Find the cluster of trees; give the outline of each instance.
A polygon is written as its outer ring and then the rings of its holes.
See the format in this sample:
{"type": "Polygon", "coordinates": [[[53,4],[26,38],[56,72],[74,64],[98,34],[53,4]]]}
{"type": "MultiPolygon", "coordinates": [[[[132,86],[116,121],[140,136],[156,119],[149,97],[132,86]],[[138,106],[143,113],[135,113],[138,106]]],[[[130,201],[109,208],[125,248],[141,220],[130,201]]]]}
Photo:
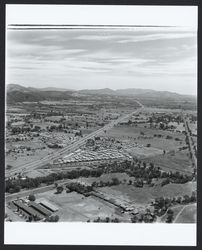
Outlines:
{"type": "Polygon", "coordinates": [[[116,162],[105,164],[101,164],[99,168],[102,169],[104,169],[104,173],[113,173],[117,172],[122,173],[126,171],[126,170],[131,168],[133,167],[133,163],[130,161],[126,160],[120,163],[116,162]]]}
{"type": "Polygon", "coordinates": [[[148,179],[159,178],[161,177],[161,171],[159,167],[154,167],[154,164],[150,163],[150,164],[148,167],[144,161],[143,165],[140,165],[139,163],[131,169],[126,172],[130,175],[128,176],[132,176],[136,178],[142,178],[142,179],[147,181],[148,179]]]}
{"type": "Polygon", "coordinates": [[[62,185],[57,185],[59,184],[55,183],[56,190],[56,194],[58,194],[62,193],[64,189],[62,185]]]}
{"type": "Polygon", "coordinates": [[[110,180],[108,181],[102,181],[102,180],[98,182],[94,181],[92,184],[92,187],[99,187],[112,186],[121,184],[121,181],[117,178],[115,177],[110,180]]]}
{"type": "Polygon", "coordinates": [[[151,118],[153,122],[159,123],[162,122],[166,123],[173,122],[177,122],[178,124],[178,125],[182,122],[183,122],[182,116],[181,115],[173,116],[169,114],[163,114],[165,115],[157,116],[153,115],[153,117],[151,118]]]}
{"type": "Polygon", "coordinates": [[[64,179],[75,179],[81,177],[100,177],[103,173],[103,169],[94,169],[90,170],[86,169],[76,170],[77,169],[68,172],[64,172],[52,173],[46,176],[39,177],[33,178],[26,177],[26,179],[23,179],[19,178],[15,179],[15,177],[9,178],[5,183],[5,188],[6,192],[10,193],[14,193],[18,192],[22,189],[30,189],[39,187],[41,184],[45,184],[49,185],[54,183],[56,181],[64,179]]]}
{"type": "Polygon", "coordinates": [[[53,215],[49,216],[43,221],[48,222],[58,222],[59,220],[59,216],[57,215],[53,215]]]}
{"type": "Polygon", "coordinates": [[[66,188],[67,188],[71,191],[74,191],[78,193],[85,194],[91,192],[93,189],[93,187],[89,185],[84,185],[78,182],[72,182],[68,184],[67,183],[66,188]]]}
{"type": "Polygon", "coordinates": [[[36,215],[30,216],[32,215],[30,215],[27,220],[27,222],[38,221],[41,219],[36,215]]]}
{"type": "Polygon", "coordinates": [[[190,157],[192,160],[193,157],[197,157],[197,150],[195,144],[194,146],[195,143],[192,137],[191,138],[192,142],[190,144],[189,141],[189,134],[188,136],[186,132],[186,134],[185,141],[189,149],[190,153],[190,157]],[[192,151],[191,147],[193,147],[194,155],[192,155],[192,151]]]}
{"type": "Polygon", "coordinates": [[[29,200],[31,201],[35,201],[36,199],[35,195],[34,194],[30,194],[28,197],[29,200]]]}
{"type": "Polygon", "coordinates": [[[118,223],[121,221],[117,218],[108,218],[110,217],[103,218],[97,217],[99,218],[94,219],[93,222],[98,222],[109,223],[110,222],[114,223],[118,223]]]}
{"type": "Polygon", "coordinates": [[[172,209],[168,209],[167,214],[166,223],[172,223],[174,218],[174,213],[172,209]]]}
{"type": "Polygon", "coordinates": [[[24,133],[23,134],[31,132],[39,132],[41,131],[41,127],[39,126],[33,126],[33,124],[30,124],[30,126],[17,127],[13,127],[11,130],[11,132],[13,135],[18,134],[24,133]]]}
{"type": "Polygon", "coordinates": [[[164,136],[160,134],[154,134],[154,137],[161,138],[164,136]]]}
{"type": "Polygon", "coordinates": [[[165,199],[164,197],[156,198],[155,200],[152,204],[154,207],[154,214],[158,216],[161,216],[166,213],[171,206],[181,204],[188,204],[194,202],[196,202],[197,198],[196,193],[196,191],[194,191],[191,196],[185,195],[182,198],[181,196],[170,198],[166,197],[165,199]]]}
{"type": "Polygon", "coordinates": [[[57,126],[55,125],[48,126],[47,125],[46,130],[50,132],[56,131],[59,132],[64,130],[64,128],[62,124],[58,125],[57,126]]]}
{"type": "Polygon", "coordinates": [[[163,171],[160,167],[154,167],[154,164],[152,163],[149,164],[149,167],[144,161],[141,165],[140,163],[137,164],[133,167],[128,170],[127,171],[127,172],[129,175],[141,180],[142,181],[146,182],[147,184],[151,184],[151,180],[154,178],[167,178],[160,184],[163,186],[170,183],[170,182],[175,183],[179,183],[181,184],[189,182],[187,181],[192,181],[193,177],[193,175],[189,175],[180,173],[178,171],[174,172],[170,171],[170,172],[163,171]]]}
{"type": "Polygon", "coordinates": [[[147,223],[151,223],[155,221],[157,216],[148,209],[146,209],[146,211],[139,214],[136,214],[131,217],[131,222],[134,223],[143,223],[141,222],[147,223]]]}

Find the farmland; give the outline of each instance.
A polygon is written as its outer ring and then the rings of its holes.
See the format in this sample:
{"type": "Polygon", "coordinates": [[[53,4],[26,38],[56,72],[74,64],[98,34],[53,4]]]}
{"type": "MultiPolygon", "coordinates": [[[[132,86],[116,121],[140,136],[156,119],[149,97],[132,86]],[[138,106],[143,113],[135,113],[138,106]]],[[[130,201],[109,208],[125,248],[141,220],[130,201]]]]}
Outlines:
{"type": "Polygon", "coordinates": [[[67,92],[65,99],[50,98],[31,102],[27,101],[11,103],[7,106],[6,135],[6,198],[13,206],[6,206],[9,219],[14,221],[21,220],[59,221],[106,222],[168,222],[167,213],[172,208],[174,214],[170,221],[178,223],[187,222],[195,222],[194,217],[196,212],[191,204],[196,201],[196,184],[197,174],[193,160],[197,155],[197,113],[191,110],[170,109],[157,106],[148,108],[138,101],[130,97],[114,95],[99,95],[67,92]],[[43,210],[40,206],[40,199],[58,208],[55,212],[51,212],[50,218],[39,213],[34,214],[33,204],[43,210]],[[187,133],[187,127],[185,127],[185,118],[191,132],[187,133]],[[29,200],[29,195],[34,195],[34,201],[29,200]]]}

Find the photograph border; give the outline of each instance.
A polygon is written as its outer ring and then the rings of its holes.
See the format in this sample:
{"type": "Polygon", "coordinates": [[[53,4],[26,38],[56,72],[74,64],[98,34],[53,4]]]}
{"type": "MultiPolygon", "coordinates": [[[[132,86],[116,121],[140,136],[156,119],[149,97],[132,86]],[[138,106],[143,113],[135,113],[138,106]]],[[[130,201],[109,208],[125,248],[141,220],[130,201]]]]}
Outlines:
{"type": "MultiPolygon", "coordinates": [[[[181,6],[186,5],[191,5],[198,6],[198,12],[202,14],[202,10],[199,1],[182,0],[170,1],[145,1],[105,1],[64,1],[58,0],[50,1],[42,0],[44,1],[35,0],[21,1],[13,0],[6,0],[1,6],[1,11],[0,15],[1,21],[1,32],[2,42],[0,48],[0,55],[1,61],[0,74],[1,78],[0,91],[1,98],[0,99],[1,105],[0,120],[1,124],[0,137],[1,146],[0,144],[1,163],[0,188],[1,188],[0,197],[0,223],[1,227],[0,242],[0,246],[3,249],[35,249],[37,247],[35,245],[12,245],[12,246],[4,244],[4,204],[5,200],[4,193],[5,188],[4,183],[5,170],[4,168],[5,162],[4,155],[5,143],[4,145],[5,137],[4,125],[5,123],[5,81],[5,4],[62,4],[103,5],[167,5],[177,5],[181,6]]],[[[200,97],[202,89],[200,85],[200,71],[201,53],[202,55],[201,46],[201,19],[199,14],[198,17],[198,96],[197,100],[198,104],[198,151],[200,152],[200,145],[201,141],[200,136],[202,128],[199,125],[201,122],[200,109],[202,105],[202,102],[199,97],[200,97]]],[[[200,169],[198,169],[197,192],[198,196],[197,207],[197,248],[201,247],[201,237],[202,233],[201,226],[201,197],[200,190],[202,190],[200,178],[202,174],[201,173],[200,169]]],[[[81,249],[94,249],[95,245],[90,246],[66,245],[62,246],[57,245],[57,247],[61,249],[65,247],[65,249],[70,249],[74,248],[81,249]]],[[[128,249],[133,247],[144,248],[148,248],[152,249],[161,248],[160,246],[122,246],[121,248],[128,249]]],[[[37,245],[38,249],[55,249],[56,246],[52,245],[37,245]]],[[[120,248],[119,246],[96,246],[97,249],[109,248],[110,249],[120,248]]],[[[200,166],[201,156],[199,152],[198,159],[198,166],[200,166]]],[[[167,249],[169,246],[162,246],[162,249],[167,249]]],[[[191,249],[194,247],[186,247],[186,249],[191,249]]],[[[178,246],[177,249],[182,248],[178,246]]]]}

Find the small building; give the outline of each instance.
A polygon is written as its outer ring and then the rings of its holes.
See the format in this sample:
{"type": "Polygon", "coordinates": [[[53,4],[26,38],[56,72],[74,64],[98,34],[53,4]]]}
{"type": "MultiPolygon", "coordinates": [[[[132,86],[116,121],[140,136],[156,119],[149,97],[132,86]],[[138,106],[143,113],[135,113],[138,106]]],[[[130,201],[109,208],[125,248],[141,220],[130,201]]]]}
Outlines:
{"type": "Polygon", "coordinates": [[[36,203],[37,202],[30,202],[29,205],[32,209],[33,208],[46,217],[51,215],[51,212],[45,208],[45,207],[41,205],[36,203]]]}
{"type": "Polygon", "coordinates": [[[44,218],[42,214],[35,210],[31,207],[27,205],[26,205],[20,200],[17,200],[13,201],[13,204],[17,207],[17,211],[20,213],[18,214],[22,214],[25,219],[29,219],[29,217],[31,217],[40,220],[44,218]]]}
{"type": "Polygon", "coordinates": [[[51,203],[44,199],[40,199],[39,201],[38,199],[39,204],[47,209],[52,212],[54,212],[58,211],[58,207],[55,205],[51,203]]]}

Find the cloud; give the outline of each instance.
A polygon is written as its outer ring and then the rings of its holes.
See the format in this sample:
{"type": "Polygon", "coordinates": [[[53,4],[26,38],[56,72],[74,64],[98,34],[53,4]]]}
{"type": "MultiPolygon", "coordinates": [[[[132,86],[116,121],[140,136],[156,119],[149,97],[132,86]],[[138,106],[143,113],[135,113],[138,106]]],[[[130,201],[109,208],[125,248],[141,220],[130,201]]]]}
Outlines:
{"type": "MultiPolygon", "coordinates": [[[[125,87],[130,86],[134,79],[146,84],[163,81],[168,82],[167,78],[172,78],[172,81],[176,83],[173,79],[182,79],[188,86],[189,82],[185,79],[190,79],[190,89],[196,76],[197,67],[196,48],[196,33],[190,32],[173,32],[145,30],[121,31],[98,31],[94,30],[88,31],[71,30],[69,31],[9,31],[7,43],[7,79],[13,83],[28,82],[32,84],[47,82],[51,84],[67,84],[75,84],[75,88],[85,82],[82,88],[89,87],[93,84],[93,78],[96,89],[97,84],[106,84],[110,87],[123,82],[125,87]]],[[[173,85],[173,90],[175,89],[175,85],[173,85]]]]}
{"type": "Polygon", "coordinates": [[[146,42],[158,40],[176,39],[185,38],[194,37],[196,36],[195,33],[189,32],[191,33],[184,33],[180,34],[172,33],[166,33],[156,34],[142,35],[136,36],[121,40],[117,41],[119,43],[139,42],[146,42]]]}

